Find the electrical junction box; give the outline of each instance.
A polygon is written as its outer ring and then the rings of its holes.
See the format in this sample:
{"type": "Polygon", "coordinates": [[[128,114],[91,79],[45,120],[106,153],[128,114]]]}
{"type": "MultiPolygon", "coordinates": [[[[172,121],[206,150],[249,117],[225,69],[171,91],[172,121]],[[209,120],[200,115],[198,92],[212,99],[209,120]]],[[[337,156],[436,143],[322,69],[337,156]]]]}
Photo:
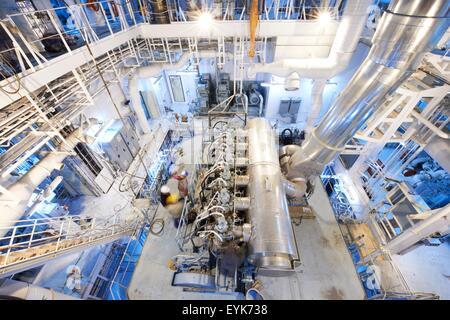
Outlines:
{"type": "Polygon", "coordinates": [[[128,125],[124,125],[120,119],[116,119],[110,122],[99,134],[97,138],[97,143],[111,161],[118,165],[123,171],[126,171],[139,151],[139,144],[138,139],[132,128],[128,125]]]}

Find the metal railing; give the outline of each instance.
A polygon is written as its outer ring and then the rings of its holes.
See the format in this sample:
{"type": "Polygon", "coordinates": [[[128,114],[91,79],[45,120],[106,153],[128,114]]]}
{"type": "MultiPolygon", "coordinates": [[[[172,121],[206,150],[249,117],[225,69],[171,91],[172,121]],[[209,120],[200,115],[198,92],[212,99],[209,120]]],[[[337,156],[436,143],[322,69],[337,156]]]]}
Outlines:
{"type": "Polygon", "coordinates": [[[8,265],[8,267],[22,263],[27,260],[34,259],[44,256],[53,255],[61,251],[69,249],[78,246],[96,242],[112,236],[127,233],[131,233],[141,225],[142,221],[138,219],[132,220],[126,220],[118,215],[102,218],[91,218],[87,216],[71,215],[66,216],[12,221],[13,226],[0,226],[0,233],[4,235],[0,239],[0,275],[8,265]]]}
{"type": "MultiPolygon", "coordinates": [[[[76,49],[104,38],[128,30],[142,23],[151,24],[158,14],[152,12],[142,0],[127,1],[117,5],[114,0],[104,0],[95,2],[76,4],[62,7],[31,11],[7,15],[0,23],[0,32],[6,36],[0,48],[0,80],[7,79],[27,70],[36,71],[36,67],[62,54],[70,53],[76,49]],[[95,6],[98,10],[92,10],[95,6]]],[[[342,12],[336,7],[313,7],[303,3],[299,6],[294,6],[294,0],[281,1],[275,0],[265,2],[260,14],[260,20],[291,20],[312,21],[318,19],[322,12],[327,12],[327,19],[338,20],[342,12]]],[[[219,11],[215,8],[208,9],[216,20],[249,20],[249,9],[245,7],[236,7],[229,1],[224,9],[219,11]]],[[[170,23],[178,23],[187,21],[186,17],[188,13],[174,3],[169,1],[167,11],[170,23]]],[[[17,79],[10,79],[10,83],[15,83],[17,79]]]]}
{"type": "MultiPolygon", "coordinates": [[[[259,15],[259,20],[313,20],[318,19],[321,13],[327,12],[329,19],[338,19],[342,13],[342,9],[334,5],[326,6],[318,6],[310,5],[302,1],[301,5],[296,5],[295,0],[273,0],[269,1],[265,1],[260,8],[259,15]]],[[[202,12],[208,12],[217,20],[250,20],[250,8],[245,5],[237,5],[232,1],[227,1],[226,5],[220,4],[208,5],[204,8],[198,10],[202,12]]],[[[168,0],[168,13],[171,22],[181,22],[194,19],[199,15],[197,12],[190,12],[177,5],[174,0],[168,0]]],[[[157,15],[150,12],[149,15],[157,15]]]]}
{"type": "Polygon", "coordinates": [[[327,166],[323,172],[320,177],[323,186],[326,192],[330,191],[328,195],[330,204],[337,219],[341,222],[357,221],[363,214],[365,210],[365,206],[350,203],[348,199],[346,194],[338,187],[335,186],[340,184],[340,177],[336,175],[331,166],[327,166]]]}

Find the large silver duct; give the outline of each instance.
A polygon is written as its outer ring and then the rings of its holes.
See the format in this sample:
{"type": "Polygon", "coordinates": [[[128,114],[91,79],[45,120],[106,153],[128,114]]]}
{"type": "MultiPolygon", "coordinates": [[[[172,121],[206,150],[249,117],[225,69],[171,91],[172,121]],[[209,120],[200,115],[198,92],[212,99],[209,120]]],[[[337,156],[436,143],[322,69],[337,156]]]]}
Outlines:
{"type": "Polygon", "coordinates": [[[342,151],[345,145],[373,113],[385,95],[394,92],[400,84],[414,72],[426,52],[430,51],[436,44],[449,27],[449,20],[448,16],[450,3],[448,0],[398,0],[392,2],[380,21],[372,40],[373,44],[368,56],[319,124],[311,133],[305,141],[300,150],[293,154],[287,166],[289,178],[305,175],[307,176],[318,174],[326,163],[333,159],[338,152],[342,151]]]}
{"type": "Polygon", "coordinates": [[[252,228],[252,235],[249,241],[249,261],[267,273],[276,274],[283,271],[293,270],[293,261],[298,258],[295,240],[290,218],[287,201],[281,174],[276,143],[276,133],[265,118],[256,118],[248,121],[249,161],[248,172],[250,179],[248,186],[250,200],[249,217],[252,228]]]}

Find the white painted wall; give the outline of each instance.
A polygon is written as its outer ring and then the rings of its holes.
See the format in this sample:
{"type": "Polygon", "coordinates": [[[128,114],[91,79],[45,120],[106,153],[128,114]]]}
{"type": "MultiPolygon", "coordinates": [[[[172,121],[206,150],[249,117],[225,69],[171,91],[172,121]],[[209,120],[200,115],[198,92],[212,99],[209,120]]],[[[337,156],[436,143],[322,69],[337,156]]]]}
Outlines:
{"type": "MultiPolygon", "coordinates": [[[[93,98],[94,102],[94,105],[86,107],[84,114],[89,118],[97,118],[101,122],[105,123],[112,119],[120,118],[115,108],[109,95],[106,90],[103,90],[93,98]]],[[[111,83],[108,85],[113,99],[123,116],[129,112],[129,108],[123,106],[126,99],[118,83],[111,83]]]]}
{"type": "Polygon", "coordinates": [[[191,72],[187,73],[182,70],[176,71],[165,71],[164,75],[171,97],[172,102],[170,108],[176,112],[184,114],[188,112],[189,108],[189,104],[197,99],[197,75],[191,72]],[[184,92],[185,102],[173,102],[173,95],[171,89],[169,77],[171,75],[176,75],[180,76],[184,92]]]}

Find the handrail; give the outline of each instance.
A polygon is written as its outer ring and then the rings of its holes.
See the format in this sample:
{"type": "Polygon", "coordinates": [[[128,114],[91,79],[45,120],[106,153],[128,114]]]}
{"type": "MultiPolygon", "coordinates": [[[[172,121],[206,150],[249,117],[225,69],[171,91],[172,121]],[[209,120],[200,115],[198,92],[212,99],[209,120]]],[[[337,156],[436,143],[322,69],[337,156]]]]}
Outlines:
{"type": "MultiPolygon", "coordinates": [[[[128,1],[126,5],[118,4],[111,0],[103,0],[94,2],[74,4],[62,7],[44,9],[7,15],[5,19],[1,20],[2,28],[6,31],[13,45],[0,52],[0,69],[3,78],[7,79],[28,69],[34,71],[35,67],[59,55],[44,56],[38,48],[43,46],[42,41],[48,40],[61,42],[65,50],[62,54],[71,53],[74,47],[78,48],[86,43],[93,43],[107,36],[113,36],[115,33],[128,30],[132,27],[142,24],[151,24],[154,16],[159,14],[151,12],[142,5],[141,0],[135,0],[139,5],[137,11],[128,1]],[[23,29],[18,27],[14,21],[25,20],[32,26],[32,24],[42,25],[44,32],[38,28],[23,29]],[[58,18],[58,11],[67,10],[73,22],[62,24],[58,18]],[[89,7],[96,4],[100,10],[95,11],[96,21],[88,17],[88,13],[92,14],[89,7]],[[84,43],[68,41],[70,36],[79,36],[84,43]],[[10,25],[15,30],[14,34],[6,24],[10,25]],[[16,72],[11,75],[11,68],[16,72]],[[112,9],[113,4],[116,9],[112,9]]],[[[329,12],[330,19],[338,20],[341,13],[333,7],[314,7],[304,4],[295,7],[293,1],[289,0],[287,6],[273,6],[273,3],[265,3],[260,15],[260,20],[274,21],[287,20],[293,20],[312,21],[318,19],[319,12],[329,12]]],[[[234,8],[234,12],[230,14],[231,10],[211,10],[212,14],[218,21],[233,20],[247,21],[249,17],[248,9],[244,6],[234,8]]],[[[178,11],[175,4],[169,3],[168,8],[170,23],[182,23],[186,21],[183,15],[177,14],[178,11]]]]}
{"type": "Polygon", "coordinates": [[[128,221],[122,217],[116,215],[100,218],[77,215],[67,215],[67,216],[47,218],[30,219],[18,221],[15,225],[6,227],[0,227],[0,230],[5,231],[6,235],[0,239],[0,269],[26,260],[48,254],[48,250],[55,253],[78,244],[76,240],[84,244],[113,235],[135,230],[141,225],[142,221],[138,219],[128,221]],[[11,260],[11,255],[19,255],[23,253],[25,256],[17,260],[11,260]],[[46,248],[49,246],[53,247],[39,253],[39,248],[46,248]],[[36,252],[28,257],[27,252],[35,249],[36,252]]]}

